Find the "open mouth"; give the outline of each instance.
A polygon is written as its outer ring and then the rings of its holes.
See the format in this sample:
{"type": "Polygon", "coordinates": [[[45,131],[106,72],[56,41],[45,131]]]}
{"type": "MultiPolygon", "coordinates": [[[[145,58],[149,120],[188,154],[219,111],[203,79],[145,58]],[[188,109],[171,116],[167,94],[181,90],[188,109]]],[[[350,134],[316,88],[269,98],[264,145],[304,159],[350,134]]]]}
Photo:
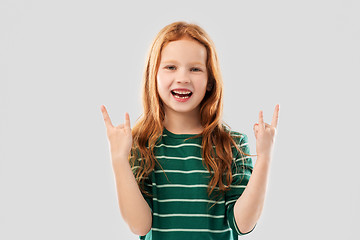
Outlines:
{"type": "Polygon", "coordinates": [[[190,97],[192,94],[192,92],[191,92],[187,94],[182,94],[172,91],[171,90],[172,95],[177,98],[181,99],[185,99],[190,97]]]}

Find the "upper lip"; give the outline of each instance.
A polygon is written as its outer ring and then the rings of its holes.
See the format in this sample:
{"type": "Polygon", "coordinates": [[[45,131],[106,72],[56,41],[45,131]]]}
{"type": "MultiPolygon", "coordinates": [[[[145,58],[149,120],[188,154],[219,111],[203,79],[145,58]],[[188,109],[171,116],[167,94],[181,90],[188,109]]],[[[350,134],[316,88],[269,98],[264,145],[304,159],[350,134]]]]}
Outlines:
{"type": "Polygon", "coordinates": [[[184,88],[176,88],[174,89],[170,90],[173,91],[175,90],[178,91],[182,91],[193,92],[191,90],[184,88]]]}

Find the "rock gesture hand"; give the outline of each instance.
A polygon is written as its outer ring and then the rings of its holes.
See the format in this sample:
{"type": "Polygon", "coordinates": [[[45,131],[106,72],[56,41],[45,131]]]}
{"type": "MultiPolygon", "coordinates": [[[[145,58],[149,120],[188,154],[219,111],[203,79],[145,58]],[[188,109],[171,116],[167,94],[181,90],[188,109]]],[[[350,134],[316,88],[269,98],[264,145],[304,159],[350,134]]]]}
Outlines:
{"type": "Polygon", "coordinates": [[[125,161],[128,162],[128,157],[130,153],[132,145],[132,134],[130,124],[130,118],[128,113],[125,113],[125,123],[114,127],[107,112],[106,108],[102,104],[101,109],[106,127],[108,140],[110,145],[110,149],[113,166],[117,164],[121,161],[125,161]]]}
{"type": "Polygon", "coordinates": [[[259,123],[254,124],[254,127],[253,127],[256,139],[256,149],[257,155],[258,157],[262,156],[269,159],[271,158],[275,140],[277,128],[279,112],[279,104],[276,104],[271,125],[264,123],[263,117],[263,113],[264,112],[260,111],[259,116],[259,123]]]}

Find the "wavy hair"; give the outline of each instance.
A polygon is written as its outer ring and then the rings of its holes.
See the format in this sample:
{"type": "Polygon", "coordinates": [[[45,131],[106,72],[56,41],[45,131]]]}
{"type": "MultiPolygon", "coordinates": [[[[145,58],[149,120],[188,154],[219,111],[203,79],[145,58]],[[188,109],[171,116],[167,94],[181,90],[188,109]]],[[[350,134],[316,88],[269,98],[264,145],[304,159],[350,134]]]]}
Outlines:
{"type": "Polygon", "coordinates": [[[165,115],[163,103],[157,91],[157,83],[156,78],[160,62],[161,52],[167,43],[188,37],[200,43],[206,48],[207,56],[206,65],[208,76],[208,83],[211,87],[211,91],[207,91],[203,99],[200,104],[200,109],[201,123],[203,127],[203,131],[192,138],[202,136],[202,157],[207,169],[211,175],[211,179],[209,183],[208,192],[209,197],[217,186],[219,190],[219,194],[229,190],[233,179],[232,174],[232,168],[233,158],[231,149],[231,145],[235,146],[239,153],[250,156],[241,150],[225,127],[225,126],[231,127],[221,121],[223,108],[223,83],[218,60],[214,44],[206,32],[199,25],[178,21],[170,24],[166,26],[157,34],[152,43],[147,55],[142,84],[142,94],[143,112],[139,119],[132,129],[133,143],[129,158],[132,167],[135,167],[135,160],[141,155],[142,161],[138,161],[136,168],[139,169],[134,174],[141,191],[149,196],[144,187],[145,178],[153,171],[156,162],[161,166],[156,159],[153,152],[155,146],[158,140],[163,134],[163,122],[165,115]]]}

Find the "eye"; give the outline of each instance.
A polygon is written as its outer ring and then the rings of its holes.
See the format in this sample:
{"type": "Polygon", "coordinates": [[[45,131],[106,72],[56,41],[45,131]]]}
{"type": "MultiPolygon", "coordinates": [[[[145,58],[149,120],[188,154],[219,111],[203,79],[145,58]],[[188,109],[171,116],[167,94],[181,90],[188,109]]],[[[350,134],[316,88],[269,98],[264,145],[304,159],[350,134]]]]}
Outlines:
{"type": "Polygon", "coordinates": [[[198,68],[197,68],[191,68],[197,71],[195,72],[200,71],[202,70],[198,68]]]}
{"type": "Polygon", "coordinates": [[[165,69],[174,70],[170,68],[175,68],[175,66],[169,65],[170,66],[166,66],[165,69]]]}

